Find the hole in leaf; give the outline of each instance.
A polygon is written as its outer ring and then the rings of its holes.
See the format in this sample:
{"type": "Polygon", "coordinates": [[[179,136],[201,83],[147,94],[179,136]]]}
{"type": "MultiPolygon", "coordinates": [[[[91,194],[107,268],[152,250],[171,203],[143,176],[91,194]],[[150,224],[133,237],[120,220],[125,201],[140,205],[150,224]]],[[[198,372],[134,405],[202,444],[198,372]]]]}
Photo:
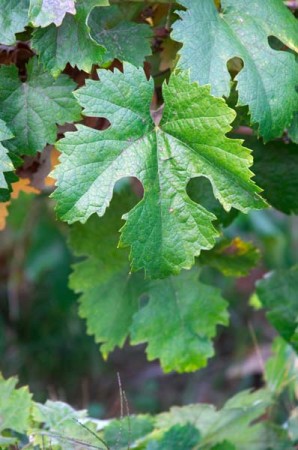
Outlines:
{"type": "Polygon", "coordinates": [[[233,80],[239,72],[243,69],[244,65],[244,63],[242,59],[238,57],[236,57],[229,59],[227,62],[227,67],[232,79],[233,80]]]}
{"type": "Polygon", "coordinates": [[[273,36],[269,36],[268,39],[268,43],[270,47],[274,50],[279,50],[277,51],[285,50],[287,48],[284,43],[280,41],[277,37],[273,36]]]}
{"type": "Polygon", "coordinates": [[[87,127],[99,130],[104,130],[110,127],[111,126],[111,122],[107,119],[103,117],[96,117],[88,116],[84,116],[82,121],[81,123],[87,127]]]}
{"type": "Polygon", "coordinates": [[[213,213],[217,217],[217,221],[225,226],[229,225],[234,219],[238,213],[234,208],[230,212],[226,212],[214,195],[213,190],[211,183],[208,178],[202,176],[200,177],[192,178],[189,182],[187,186],[187,192],[190,198],[195,202],[199,204],[209,211],[213,213]]]}
{"type": "Polygon", "coordinates": [[[130,189],[136,196],[136,197],[141,198],[143,197],[144,191],[142,184],[137,177],[124,177],[119,180],[116,183],[114,187],[114,192],[118,192],[119,193],[123,191],[124,190],[130,189]]]}

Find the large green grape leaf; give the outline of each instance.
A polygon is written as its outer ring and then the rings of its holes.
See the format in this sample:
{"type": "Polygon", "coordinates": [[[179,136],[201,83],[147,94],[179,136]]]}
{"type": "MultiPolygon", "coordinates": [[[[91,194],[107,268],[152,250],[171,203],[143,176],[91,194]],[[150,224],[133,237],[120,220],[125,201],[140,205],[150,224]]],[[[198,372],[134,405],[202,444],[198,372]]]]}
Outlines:
{"type": "Polygon", "coordinates": [[[149,284],[147,291],[149,302],[135,314],[131,330],[131,340],[132,344],[148,343],[146,352],[149,360],[159,358],[165,372],[171,371],[174,367],[177,372],[186,372],[193,371],[206,365],[207,361],[214,353],[213,345],[211,339],[216,335],[216,328],[218,324],[226,325],[228,321],[227,304],[221,297],[219,290],[198,281],[198,275],[196,270],[182,272],[179,277],[171,277],[165,280],[154,281],[149,284]]]}
{"type": "Polygon", "coordinates": [[[156,126],[150,115],[150,107],[153,91],[153,80],[147,80],[142,70],[126,63],[124,73],[119,72],[99,71],[101,81],[87,80],[87,85],[75,93],[87,116],[106,117],[112,123],[108,129],[101,131],[79,125],[77,132],[67,133],[65,138],[57,144],[62,154],[60,158],[61,163],[54,173],[58,186],[54,194],[57,201],[57,212],[60,218],[71,223],[77,221],[85,222],[95,211],[99,216],[103,215],[112,197],[114,184],[123,177],[136,176],[144,186],[144,198],[124,217],[127,221],[122,230],[120,246],[131,246],[131,263],[133,271],[144,268],[148,276],[155,278],[177,273],[184,268],[190,268],[201,249],[209,249],[214,245],[217,231],[211,223],[216,217],[203,207],[192,201],[186,193],[186,187],[190,178],[201,176],[208,178],[212,185],[214,194],[228,212],[232,207],[246,212],[251,208],[261,208],[266,204],[258,194],[260,190],[251,179],[252,173],[249,169],[252,159],[249,150],[241,146],[242,141],[229,139],[225,135],[230,129],[230,123],[234,117],[234,112],[226,106],[223,100],[212,97],[207,86],[203,87],[190,83],[186,73],[172,74],[169,84],[165,84],[163,91],[165,106],[160,124],[156,126]]]}
{"type": "Polygon", "coordinates": [[[274,141],[264,145],[261,141],[254,138],[245,139],[245,144],[253,150],[254,161],[253,170],[256,175],[256,182],[264,191],[263,195],[273,207],[287,214],[298,214],[298,198],[297,194],[298,188],[298,181],[297,177],[298,169],[298,146],[292,143],[287,144],[281,141],[274,141]]]}
{"type": "Polygon", "coordinates": [[[22,32],[28,23],[28,16],[29,0],[0,0],[0,43],[6,45],[11,45],[15,44],[16,40],[15,35],[18,32],[22,32]]]}
{"type": "Polygon", "coordinates": [[[0,189],[8,189],[8,186],[7,181],[4,175],[4,173],[13,171],[14,167],[8,155],[7,149],[2,145],[2,141],[5,141],[12,138],[14,136],[13,135],[7,127],[5,123],[0,118],[0,189]]]}
{"type": "Polygon", "coordinates": [[[127,19],[120,8],[115,5],[105,8],[94,8],[89,17],[88,22],[90,29],[90,34],[94,40],[107,49],[107,53],[103,56],[106,62],[117,58],[122,61],[126,61],[138,66],[142,66],[144,61],[145,57],[151,54],[150,42],[152,38],[152,32],[148,24],[135,23],[127,19]]]}
{"type": "Polygon", "coordinates": [[[76,14],[75,3],[76,0],[30,0],[30,5],[29,16],[32,23],[35,27],[41,26],[45,27],[52,23],[53,23],[57,26],[61,25],[61,24],[66,13],[72,14],[76,14]]]}
{"type": "Polygon", "coordinates": [[[39,28],[33,33],[32,46],[38,53],[40,61],[47,70],[51,72],[53,76],[58,76],[60,72],[64,69],[67,63],[74,67],[76,66],[81,70],[90,72],[93,64],[99,64],[103,62],[103,57],[105,50],[102,46],[93,41],[90,36],[87,21],[90,12],[94,6],[105,6],[108,4],[107,0],[78,0],[76,4],[77,15],[67,14],[64,19],[60,27],[57,27],[53,24],[45,28],[39,28]]]}
{"type": "Polygon", "coordinates": [[[5,380],[0,373],[0,435],[4,430],[11,429],[19,433],[27,431],[29,425],[31,402],[31,395],[29,392],[27,387],[16,389],[17,379],[13,377],[5,380]]]}
{"type": "Polygon", "coordinates": [[[208,358],[214,354],[211,339],[215,334],[217,324],[228,324],[227,304],[216,289],[198,282],[198,274],[196,270],[192,272],[184,272],[180,275],[165,280],[151,281],[144,280],[142,273],[130,274],[126,250],[116,248],[119,228],[121,224],[119,212],[123,212],[131,206],[130,196],[115,194],[112,204],[104,218],[91,217],[86,224],[76,224],[71,227],[70,244],[76,256],[88,256],[85,260],[74,265],[69,285],[80,294],[80,315],[87,320],[88,333],[94,335],[96,342],[101,343],[101,351],[105,357],[117,346],[121,347],[131,333],[131,343],[148,342],[148,359],[160,358],[164,370],[191,371],[205,365],[208,358]]]}
{"type": "Polygon", "coordinates": [[[63,125],[66,122],[72,122],[80,119],[80,108],[72,94],[76,84],[66,75],[62,75],[55,80],[51,75],[43,71],[38,64],[36,59],[31,59],[27,67],[27,79],[24,83],[19,79],[18,70],[14,65],[0,67],[0,119],[5,121],[15,137],[4,144],[6,148],[20,155],[29,154],[33,154],[38,151],[42,151],[47,143],[53,144],[55,142],[57,133],[57,124],[63,125]]]}
{"type": "Polygon", "coordinates": [[[267,311],[266,315],[268,319],[286,341],[290,343],[297,352],[298,350],[298,294],[297,290],[298,282],[298,266],[295,266],[289,270],[281,270],[270,273],[257,283],[257,287],[256,292],[262,304],[267,311]]]}
{"type": "Polygon", "coordinates": [[[297,109],[297,93],[295,88],[298,83],[298,70],[294,55],[288,52],[273,50],[268,43],[268,36],[275,36],[295,51],[298,49],[298,25],[296,20],[281,0],[268,0],[264,3],[257,0],[252,0],[248,3],[243,0],[222,0],[223,13],[219,14],[215,8],[213,0],[181,0],[179,3],[186,7],[187,11],[178,11],[181,19],[174,23],[172,37],[183,43],[179,65],[183,68],[190,69],[191,79],[197,81],[201,84],[211,84],[211,92],[215,95],[228,97],[231,85],[227,62],[234,57],[238,57],[243,60],[244,66],[236,78],[238,82],[238,105],[249,105],[252,123],[259,123],[259,132],[266,141],[281,135],[284,129],[290,125],[293,114],[297,109]]]}

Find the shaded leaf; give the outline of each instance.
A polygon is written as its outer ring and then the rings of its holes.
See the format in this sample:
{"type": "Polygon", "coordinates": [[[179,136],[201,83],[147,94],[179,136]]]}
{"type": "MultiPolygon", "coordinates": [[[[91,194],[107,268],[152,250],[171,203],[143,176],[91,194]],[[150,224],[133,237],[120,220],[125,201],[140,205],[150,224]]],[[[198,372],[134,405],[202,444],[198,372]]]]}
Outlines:
{"type": "Polygon", "coordinates": [[[256,175],[256,182],[264,191],[263,195],[273,207],[287,214],[298,214],[298,195],[297,197],[298,183],[297,175],[298,167],[298,146],[294,144],[286,144],[282,142],[275,141],[264,145],[261,141],[251,138],[245,141],[247,146],[253,149],[254,163],[253,170],[256,175]]]}
{"type": "Polygon", "coordinates": [[[142,66],[144,61],[145,57],[151,54],[150,41],[152,37],[152,32],[149,26],[146,24],[135,23],[126,19],[124,14],[118,6],[114,5],[103,9],[101,8],[94,8],[89,17],[88,22],[90,29],[90,33],[93,39],[100,45],[106,48],[107,52],[104,56],[104,61],[107,62],[116,58],[122,61],[126,61],[138,66],[142,66]]]}
{"type": "Polygon", "coordinates": [[[93,64],[102,64],[105,49],[92,40],[89,34],[89,30],[87,24],[87,20],[91,10],[95,6],[104,6],[108,4],[107,0],[78,0],[76,4],[76,15],[67,14],[64,19],[60,27],[57,27],[53,24],[45,28],[38,29],[34,32],[32,40],[32,47],[38,52],[40,61],[47,70],[51,72],[53,76],[58,76],[60,72],[64,69],[68,62],[70,65],[86,72],[90,72],[93,64]]]}
{"type": "Polygon", "coordinates": [[[16,41],[15,34],[23,31],[25,27],[28,23],[28,16],[29,0],[0,0],[0,8],[1,12],[0,17],[0,43],[7,45],[14,45],[16,41]]]}
{"type": "Polygon", "coordinates": [[[147,289],[149,303],[135,314],[131,330],[131,343],[136,344],[147,342],[146,352],[149,360],[159,358],[164,371],[168,372],[174,369],[179,372],[190,372],[206,365],[207,361],[214,353],[213,345],[211,339],[215,336],[217,324],[228,325],[227,303],[221,297],[219,290],[199,282],[197,272],[195,270],[188,272],[184,272],[178,277],[174,277],[164,280],[151,282],[147,289]]]}
{"type": "Polygon", "coordinates": [[[234,276],[236,277],[248,275],[253,268],[257,265],[260,259],[260,251],[251,243],[242,241],[238,236],[232,240],[224,239],[219,242],[212,250],[202,252],[199,258],[199,264],[208,265],[217,269],[222,272],[226,276],[234,276]]]}
{"type": "Polygon", "coordinates": [[[272,272],[268,274],[261,280],[257,284],[257,294],[267,312],[266,315],[271,324],[276,328],[279,333],[287,342],[291,344],[297,353],[298,350],[298,293],[297,289],[298,283],[298,266],[295,266],[289,270],[281,270],[272,272]]]}

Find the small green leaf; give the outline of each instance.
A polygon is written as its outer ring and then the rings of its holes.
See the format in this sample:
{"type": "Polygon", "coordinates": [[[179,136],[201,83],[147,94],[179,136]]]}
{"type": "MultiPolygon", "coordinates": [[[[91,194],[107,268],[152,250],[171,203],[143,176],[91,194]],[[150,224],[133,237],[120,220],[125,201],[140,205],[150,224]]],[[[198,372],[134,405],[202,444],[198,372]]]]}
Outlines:
{"type": "Polygon", "coordinates": [[[135,314],[131,330],[131,340],[132,344],[148,343],[146,352],[149,360],[159,358],[165,372],[173,370],[180,372],[189,372],[205,366],[209,357],[213,356],[214,351],[211,339],[215,336],[217,324],[227,325],[228,321],[227,304],[221,297],[219,290],[199,282],[197,272],[195,270],[181,273],[180,277],[172,277],[166,280],[154,281],[149,284],[147,291],[149,302],[135,314]]]}
{"type": "Polygon", "coordinates": [[[283,4],[282,0],[268,0],[264,3],[257,0],[251,0],[248,5],[246,1],[222,0],[221,5],[224,12],[219,14],[215,8],[213,0],[181,0],[179,1],[187,10],[178,12],[181,19],[174,23],[172,37],[183,44],[179,66],[184,69],[190,69],[191,80],[195,80],[202,84],[211,84],[212,93],[217,96],[229,96],[231,83],[227,62],[232,58],[237,57],[242,59],[244,66],[236,77],[239,95],[238,105],[249,105],[252,123],[259,123],[259,132],[266,141],[281,135],[291,122],[293,114],[297,109],[297,97],[296,86],[298,82],[298,70],[294,55],[288,52],[273,50],[268,43],[268,36],[275,36],[291,48],[296,51],[298,47],[298,27],[297,22],[293,15],[283,4]]]}
{"type": "Polygon", "coordinates": [[[45,28],[38,29],[33,33],[32,46],[39,54],[39,59],[43,66],[56,77],[65,67],[68,62],[70,65],[86,72],[91,72],[92,64],[102,64],[104,60],[105,49],[92,40],[89,34],[87,23],[90,12],[94,6],[104,6],[108,4],[106,0],[78,0],[76,4],[77,13],[74,15],[67,14],[64,19],[60,27],[57,27],[53,24],[45,28]]]}
{"type": "Polygon", "coordinates": [[[28,16],[29,0],[0,0],[0,43],[6,45],[13,45],[16,43],[16,39],[15,34],[23,31],[25,27],[28,23],[28,16]]]}
{"type": "Polygon", "coordinates": [[[124,14],[118,6],[115,5],[107,8],[94,8],[89,17],[88,21],[91,37],[99,44],[107,49],[107,52],[104,56],[104,61],[107,62],[116,58],[122,61],[126,61],[138,67],[143,65],[146,56],[151,54],[150,42],[152,38],[152,32],[148,24],[143,24],[135,23],[126,19],[124,14]]]}
{"type": "Polygon", "coordinates": [[[15,137],[4,143],[7,149],[19,155],[29,154],[33,155],[38,151],[42,151],[47,143],[54,144],[57,134],[57,124],[62,124],[80,119],[80,108],[73,97],[72,92],[75,87],[74,83],[67,75],[62,75],[55,80],[38,65],[36,59],[31,59],[27,68],[27,80],[23,83],[19,78],[16,66],[2,66],[0,69],[0,119],[4,120],[15,137]]]}
{"type": "Polygon", "coordinates": [[[232,276],[239,277],[248,275],[253,268],[257,265],[260,259],[260,252],[252,243],[243,241],[238,237],[232,240],[224,239],[217,244],[212,250],[202,252],[199,258],[199,264],[208,265],[217,269],[222,272],[226,276],[232,276]]]}
{"type": "Polygon", "coordinates": [[[45,27],[52,23],[53,23],[57,26],[61,25],[61,24],[66,13],[72,14],[76,14],[75,4],[75,0],[30,0],[30,5],[29,16],[32,23],[35,27],[41,26],[45,27]]]}
{"type": "Polygon", "coordinates": [[[18,381],[17,378],[13,377],[5,380],[0,373],[0,433],[6,430],[11,429],[19,433],[23,433],[27,431],[29,425],[31,402],[31,395],[29,392],[27,387],[16,389],[16,385],[18,381]]]}
{"type": "Polygon", "coordinates": [[[229,139],[224,134],[230,130],[230,125],[235,113],[225,105],[224,100],[211,97],[208,87],[199,87],[196,83],[191,84],[186,73],[172,74],[169,84],[164,85],[163,94],[165,101],[165,107],[160,125],[156,126],[150,116],[150,105],[153,92],[153,80],[147,81],[143,72],[126,63],[124,74],[120,72],[99,71],[101,81],[87,81],[87,85],[76,93],[81,105],[85,107],[85,115],[108,118],[112,125],[102,132],[79,125],[76,133],[67,133],[65,138],[57,144],[62,153],[61,163],[53,174],[57,179],[57,188],[53,196],[57,201],[57,211],[60,218],[71,223],[77,221],[85,222],[92,213],[103,215],[112,197],[114,184],[123,177],[135,176],[143,183],[145,197],[124,217],[127,221],[122,230],[120,245],[124,247],[131,246],[131,264],[134,271],[144,268],[148,277],[157,278],[179,273],[182,268],[190,268],[201,249],[208,249],[213,246],[218,233],[211,223],[216,217],[203,207],[192,201],[187,194],[186,189],[189,179],[201,176],[208,178],[212,185],[214,194],[227,211],[233,207],[245,212],[252,208],[261,208],[266,204],[258,194],[260,190],[251,179],[253,174],[249,170],[252,160],[249,150],[241,146],[241,141],[229,139]]]}
{"type": "Polygon", "coordinates": [[[269,273],[261,280],[257,284],[257,294],[261,301],[264,307],[267,311],[266,315],[271,324],[276,328],[279,333],[287,342],[291,344],[294,349],[298,352],[298,298],[297,294],[298,278],[298,266],[295,266],[289,270],[281,270],[269,273]]]}

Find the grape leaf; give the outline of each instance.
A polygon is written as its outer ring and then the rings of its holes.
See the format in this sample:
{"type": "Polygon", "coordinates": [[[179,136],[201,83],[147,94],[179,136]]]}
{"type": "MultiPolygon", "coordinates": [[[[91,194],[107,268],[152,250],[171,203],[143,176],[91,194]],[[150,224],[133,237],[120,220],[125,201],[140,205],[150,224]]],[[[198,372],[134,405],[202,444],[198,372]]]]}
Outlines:
{"type": "Polygon", "coordinates": [[[61,125],[65,123],[80,119],[80,108],[72,94],[75,85],[71,79],[66,75],[62,75],[55,80],[39,66],[36,59],[31,59],[27,68],[27,81],[23,82],[19,79],[17,66],[1,66],[0,71],[0,119],[3,119],[15,137],[5,143],[5,147],[11,151],[20,155],[27,154],[33,154],[38,151],[42,151],[46,144],[55,142],[57,133],[57,124],[61,125]]]}
{"type": "Polygon", "coordinates": [[[295,266],[289,270],[281,270],[269,273],[261,280],[257,284],[256,292],[262,304],[267,311],[266,315],[270,323],[276,328],[279,333],[297,352],[298,348],[298,296],[297,292],[298,280],[298,266],[295,266]]]}
{"type": "Polygon", "coordinates": [[[7,149],[2,145],[2,141],[5,141],[12,138],[14,136],[13,135],[7,127],[5,123],[0,118],[0,189],[8,189],[8,186],[7,181],[5,178],[4,173],[13,171],[14,167],[8,155],[7,149]]]}
{"type": "Polygon", "coordinates": [[[91,10],[95,6],[104,6],[108,4],[107,0],[78,0],[76,4],[77,15],[67,14],[64,19],[60,27],[57,27],[53,24],[45,28],[39,28],[33,33],[32,42],[32,47],[38,52],[40,61],[46,69],[55,77],[64,69],[68,62],[70,65],[86,72],[90,72],[93,64],[99,64],[103,63],[103,56],[106,50],[100,45],[99,45],[90,38],[87,20],[91,10]]]}
{"type": "Polygon", "coordinates": [[[168,372],[174,369],[179,372],[187,372],[196,370],[206,365],[207,359],[215,354],[211,340],[216,335],[216,328],[217,324],[228,325],[227,303],[222,299],[219,290],[197,281],[198,276],[197,270],[182,272],[179,277],[172,277],[168,279],[151,282],[147,289],[149,303],[135,314],[131,330],[131,343],[136,344],[148,342],[147,355],[149,360],[159,358],[164,371],[168,372]]]}
{"type": "Polygon", "coordinates": [[[23,31],[25,27],[28,23],[28,16],[29,0],[0,0],[0,8],[1,12],[0,17],[0,40],[1,44],[8,45],[13,45],[16,41],[15,34],[23,31]]]}
{"type": "Polygon", "coordinates": [[[229,139],[224,134],[230,130],[229,123],[234,119],[234,112],[226,106],[223,100],[212,97],[209,92],[209,87],[200,87],[196,84],[190,84],[187,73],[177,73],[172,75],[169,83],[164,86],[163,92],[165,107],[160,125],[155,125],[150,115],[150,106],[153,90],[153,80],[146,80],[142,70],[126,63],[124,74],[120,72],[99,71],[101,81],[87,81],[87,85],[75,93],[81,105],[85,107],[85,114],[90,116],[105,117],[112,123],[108,129],[101,131],[78,125],[78,132],[68,133],[57,145],[62,154],[60,158],[61,163],[53,174],[58,181],[54,197],[57,201],[57,212],[60,218],[71,223],[77,221],[85,222],[92,213],[102,216],[113,194],[113,186],[120,178],[134,175],[143,183],[145,197],[124,217],[127,221],[122,230],[120,245],[124,247],[131,245],[131,264],[134,271],[144,268],[148,276],[155,278],[177,273],[184,268],[190,268],[201,249],[209,249],[214,245],[217,232],[212,223],[216,216],[191,200],[186,193],[186,187],[190,178],[204,176],[210,180],[214,194],[228,212],[233,207],[245,212],[252,208],[261,208],[266,204],[258,194],[260,190],[250,178],[254,174],[249,170],[252,160],[249,150],[241,146],[241,141],[229,139]]]}
{"type": "Polygon", "coordinates": [[[107,8],[94,8],[91,13],[88,20],[88,24],[90,28],[90,35],[96,42],[106,48],[107,52],[104,56],[104,61],[107,62],[116,58],[122,61],[126,61],[138,66],[142,66],[146,55],[151,55],[150,41],[152,37],[152,32],[148,24],[143,24],[135,23],[126,19],[121,10],[118,6],[114,5],[107,8]]]}
{"type": "Polygon", "coordinates": [[[253,268],[257,265],[260,259],[260,251],[251,243],[242,241],[238,236],[232,240],[224,239],[219,242],[212,250],[202,252],[199,258],[199,263],[203,265],[208,265],[217,269],[222,272],[226,276],[234,276],[236,277],[248,275],[253,268]]]}
{"type": "Polygon", "coordinates": [[[18,381],[17,378],[13,377],[5,380],[0,373],[0,433],[5,430],[11,429],[19,433],[27,431],[29,425],[31,402],[31,395],[29,392],[27,387],[16,389],[16,385],[18,381]]]}
{"type": "Polygon", "coordinates": [[[112,204],[104,218],[91,217],[85,225],[76,224],[71,227],[70,244],[76,255],[89,257],[74,266],[69,285],[80,294],[80,315],[87,320],[88,333],[95,335],[95,341],[101,344],[101,351],[105,357],[117,346],[121,347],[131,333],[131,344],[148,341],[148,354],[150,359],[159,357],[164,370],[190,371],[205,365],[207,358],[213,355],[212,337],[214,337],[217,324],[227,324],[228,318],[226,309],[227,305],[216,289],[198,282],[198,272],[183,272],[180,276],[162,280],[149,282],[143,278],[143,273],[130,274],[126,251],[116,248],[120,223],[119,213],[130,207],[128,195],[115,194],[112,204]],[[148,300],[147,306],[142,306],[141,299],[148,300]]]}
{"type": "Polygon", "coordinates": [[[66,13],[72,14],[76,14],[75,4],[75,0],[30,0],[30,5],[29,16],[32,23],[35,27],[41,26],[45,27],[52,23],[53,23],[57,26],[61,25],[61,24],[66,13]]]}
{"type": "Polygon", "coordinates": [[[268,0],[264,3],[257,0],[250,1],[248,6],[246,1],[222,0],[223,13],[219,14],[215,8],[213,0],[204,0],[197,2],[190,0],[181,0],[179,3],[186,7],[187,11],[178,11],[181,19],[174,23],[172,37],[183,44],[179,67],[190,69],[191,80],[195,80],[202,84],[211,84],[212,93],[217,96],[228,96],[230,91],[230,77],[227,66],[227,61],[234,57],[240,57],[245,65],[237,76],[239,97],[238,105],[249,105],[252,123],[259,123],[259,132],[267,141],[282,134],[284,129],[291,123],[293,114],[297,109],[297,93],[295,88],[298,83],[298,71],[294,55],[288,52],[273,50],[268,43],[268,36],[276,36],[284,43],[296,51],[298,47],[298,26],[295,18],[280,0],[268,0]]]}
{"type": "Polygon", "coordinates": [[[245,144],[253,150],[254,161],[253,170],[256,175],[256,182],[264,190],[263,195],[273,207],[287,214],[298,214],[298,195],[297,197],[298,183],[297,175],[298,167],[298,146],[292,143],[286,144],[282,142],[274,141],[265,145],[260,141],[255,138],[250,138],[245,140],[245,144]]]}

